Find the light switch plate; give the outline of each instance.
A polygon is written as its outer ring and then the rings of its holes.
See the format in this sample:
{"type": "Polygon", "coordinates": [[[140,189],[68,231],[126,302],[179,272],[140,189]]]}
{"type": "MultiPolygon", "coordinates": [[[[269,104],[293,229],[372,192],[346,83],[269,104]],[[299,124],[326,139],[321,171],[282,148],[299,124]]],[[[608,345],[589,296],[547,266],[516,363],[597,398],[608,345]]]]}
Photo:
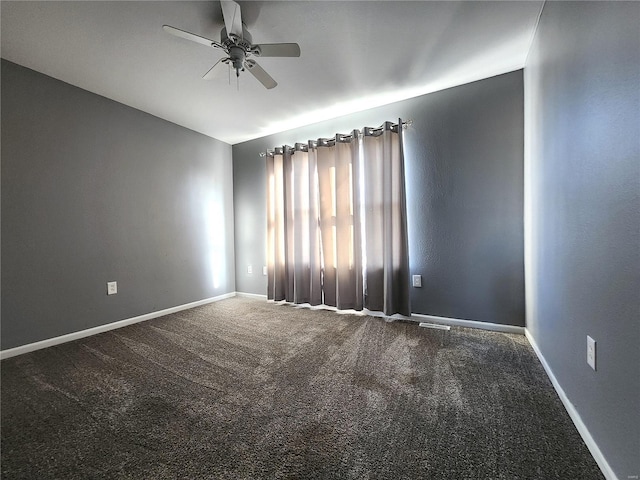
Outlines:
{"type": "Polygon", "coordinates": [[[266,276],[268,274],[267,270],[267,266],[263,266],[262,272],[263,276],[266,276]]]}
{"type": "Polygon", "coordinates": [[[596,344],[595,340],[591,337],[587,335],[587,362],[590,367],[594,370],[596,370],[596,344]]]}
{"type": "Polygon", "coordinates": [[[107,295],[112,295],[117,294],[117,282],[115,281],[111,281],[113,282],[107,282],[107,295]]]}
{"type": "Polygon", "coordinates": [[[247,273],[248,275],[252,275],[253,273],[252,265],[248,265],[247,268],[247,273]]]}

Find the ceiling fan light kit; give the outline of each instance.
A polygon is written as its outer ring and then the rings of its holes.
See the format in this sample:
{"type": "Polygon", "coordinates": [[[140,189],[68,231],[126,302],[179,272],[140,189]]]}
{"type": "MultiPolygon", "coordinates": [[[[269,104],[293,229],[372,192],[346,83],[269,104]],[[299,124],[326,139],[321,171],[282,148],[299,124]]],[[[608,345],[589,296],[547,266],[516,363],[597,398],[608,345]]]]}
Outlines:
{"type": "Polygon", "coordinates": [[[225,25],[220,34],[220,42],[167,25],[162,26],[165,31],[175,36],[211,47],[223,50],[227,56],[221,59],[202,77],[206,80],[216,78],[225,65],[235,70],[237,78],[246,68],[266,89],[272,89],[278,84],[252,57],[300,57],[300,49],[298,43],[256,44],[252,44],[252,37],[242,22],[240,7],[237,3],[231,0],[221,0],[222,11],[225,25]]]}

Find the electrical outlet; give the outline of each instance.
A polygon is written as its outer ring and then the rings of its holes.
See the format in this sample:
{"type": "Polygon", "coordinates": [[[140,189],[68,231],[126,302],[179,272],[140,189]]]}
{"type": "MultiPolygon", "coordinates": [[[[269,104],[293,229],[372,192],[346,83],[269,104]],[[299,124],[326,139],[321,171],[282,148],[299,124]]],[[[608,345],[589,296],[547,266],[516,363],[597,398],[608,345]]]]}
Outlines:
{"type": "Polygon", "coordinates": [[[107,295],[110,295],[117,294],[117,282],[115,281],[111,281],[113,282],[107,282],[107,295]]]}
{"type": "Polygon", "coordinates": [[[267,266],[263,266],[262,271],[263,276],[267,276],[268,272],[267,271],[267,266]]]}
{"type": "Polygon", "coordinates": [[[596,370],[596,343],[594,339],[587,335],[587,362],[590,367],[594,370],[596,370]]]}
{"type": "Polygon", "coordinates": [[[413,275],[412,278],[412,283],[413,287],[422,287],[422,279],[421,275],[413,275]]]}
{"type": "Polygon", "coordinates": [[[252,265],[248,265],[247,268],[247,273],[248,275],[252,275],[253,273],[252,265]]]}

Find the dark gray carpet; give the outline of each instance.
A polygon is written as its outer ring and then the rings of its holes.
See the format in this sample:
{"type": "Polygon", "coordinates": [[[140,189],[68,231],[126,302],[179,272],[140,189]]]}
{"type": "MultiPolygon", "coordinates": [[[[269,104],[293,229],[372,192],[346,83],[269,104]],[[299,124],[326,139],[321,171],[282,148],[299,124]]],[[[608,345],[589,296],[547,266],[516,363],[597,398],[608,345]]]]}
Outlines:
{"type": "Polygon", "coordinates": [[[92,478],[164,479],[169,478],[270,479],[602,479],[602,475],[574,427],[525,337],[460,328],[452,329],[448,345],[440,346],[440,334],[412,324],[273,305],[262,301],[235,298],[2,361],[1,466],[3,479],[92,478]]]}

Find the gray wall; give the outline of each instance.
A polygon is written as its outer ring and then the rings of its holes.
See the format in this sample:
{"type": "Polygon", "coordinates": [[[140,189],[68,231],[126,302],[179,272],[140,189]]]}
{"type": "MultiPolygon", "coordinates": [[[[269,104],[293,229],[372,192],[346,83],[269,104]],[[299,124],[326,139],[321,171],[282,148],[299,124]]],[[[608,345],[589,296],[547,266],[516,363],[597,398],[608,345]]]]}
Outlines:
{"type": "Polygon", "coordinates": [[[640,234],[640,4],[611,2],[546,2],[525,70],[527,221],[527,326],[562,387],[620,480],[640,473],[640,234]],[[586,365],[586,335],[597,340],[597,372],[586,365]]]}
{"type": "Polygon", "coordinates": [[[379,126],[384,120],[412,119],[414,123],[405,133],[409,242],[411,272],[423,275],[423,288],[412,288],[412,312],[448,317],[524,326],[523,152],[524,132],[522,70],[465,85],[235,145],[233,150],[236,257],[236,283],[238,291],[260,294],[266,294],[266,281],[261,268],[265,261],[265,161],[257,155],[268,148],[349,131],[365,126],[379,126]],[[247,273],[248,264],[253,265],[253,276],[247,273]]]}
{"type": "Polygon", "coordinates": [[[234,291],[232,175],[231,146],[3,60],[2,65],[2,177],[1,192],[2,218],[2,349],[5,349],[234,291]],[[118,281],[118,295],[106,296],[106,281],[118,281]]]}

